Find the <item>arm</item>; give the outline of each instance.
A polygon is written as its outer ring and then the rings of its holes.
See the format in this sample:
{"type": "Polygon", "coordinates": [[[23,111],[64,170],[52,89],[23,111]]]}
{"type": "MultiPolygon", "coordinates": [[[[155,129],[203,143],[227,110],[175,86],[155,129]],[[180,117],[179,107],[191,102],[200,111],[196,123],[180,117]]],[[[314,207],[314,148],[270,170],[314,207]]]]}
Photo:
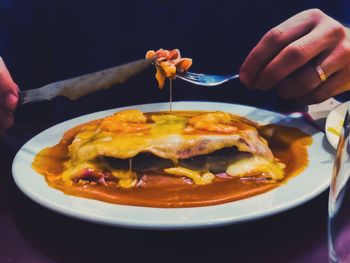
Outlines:
{"type": "Polygon", "coordinates": [[[13,114],[16,108],[18,100],[18,88],[16,84],[12,79],[10,74],[7,69],[2,59],[0,57],[0,133],[12,126],[14,122],[14,118],[13,114]]]}
{"type": "Polygon", "coordinates": [[[301,102],[306,104],[317,103],[346,91],[350,90],[350,30],[332,18],[328,16],[321,11],[316,9],[312,9],[299,13],[271,30],[265,35],[253,49],[247,57],[240,70],[240,78],[243,83],[249,87],[256,89],[265,90],[276,88],[280,96],[285,99],[297,99],[301,102]],[[327,78],[322,81],[319,75],[316,71],[316,66],[321,66],[327,78]]]}

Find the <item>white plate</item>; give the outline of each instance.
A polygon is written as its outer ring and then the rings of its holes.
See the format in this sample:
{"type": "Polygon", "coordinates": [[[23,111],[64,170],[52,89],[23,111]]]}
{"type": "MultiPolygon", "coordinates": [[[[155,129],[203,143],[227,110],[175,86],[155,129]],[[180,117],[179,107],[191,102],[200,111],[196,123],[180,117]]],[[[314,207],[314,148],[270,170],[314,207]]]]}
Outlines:
{"type": "Polygon", "coordinates": [[[325,130],[327,138],[330,144],[336,149],[338,144],[339,139],[339,135],[336,133],[340,133],[344,119],[346,112],[348,106],[350,102],[344,102],[336,107],[331,111],[327,117],[325,125],[325,130]]]}
{"type": "Polygon", "coordinates": [[[145,112],[168,110],[169,103],[148,104],[103,111],[87,115],[64,122],[48,129],[33,138],[22,147],[15,157],[12,168],[14,179],[18,187],[30,198],[36,202],[54,211],[77,218],[93,222],[116,226],[139,228],[165,229],[210,227],[252,220],[279,213],[308,201],[326,189],[329,185],[333,161],[332,155],[327,147],[328,143],[323,143],[324,135],[304,122],[276,113],[246,106],[222,103],[200,102],[177,102],[173,104],[173,110],[218,110],[230,112],[243,116],[260,123],[278,123],[299,128],[313,136],[313,143],[309,148],[310,163],[303,173],[290,180],[285,184],[275,189],[260,195],[237,201],[219,205],[193,208],[151,208],[111,204],[99,201],[66,195],[48,186],[43,177],[32,169],[31,164],[35,155],[43,148],[56,144],[60,139],[65,131],[79,124],[109,115],[118,110],[129,108],[137,108],[145,112]]]}

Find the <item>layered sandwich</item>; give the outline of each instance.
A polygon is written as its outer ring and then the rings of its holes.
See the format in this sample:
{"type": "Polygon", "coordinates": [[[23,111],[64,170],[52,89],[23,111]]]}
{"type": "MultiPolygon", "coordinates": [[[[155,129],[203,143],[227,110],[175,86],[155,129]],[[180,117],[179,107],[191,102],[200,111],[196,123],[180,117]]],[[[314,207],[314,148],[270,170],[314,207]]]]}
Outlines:
{"type": "Polygon", "coordinates": [[[259,135],[255,125],[251,122],[245,119],[229,113],[219,111],[213,112],[185,111],[144,113],[136,109],[132,109],[118,112],[99,121],[84,126],[75,136],[68,147],[68,159],[65,163],[61,178],[66,186],[88,181],[107,186],[116,186],[120,188],[136,188],[140,185],[140,181],[144,174],[171,177],[180,177],[186,180],[189,184],[198,185],[209,185],[219,176],[246,178],[267,182],[276,182],[284,178],[284,164],[275,158],[265,139],[259,135]]]}

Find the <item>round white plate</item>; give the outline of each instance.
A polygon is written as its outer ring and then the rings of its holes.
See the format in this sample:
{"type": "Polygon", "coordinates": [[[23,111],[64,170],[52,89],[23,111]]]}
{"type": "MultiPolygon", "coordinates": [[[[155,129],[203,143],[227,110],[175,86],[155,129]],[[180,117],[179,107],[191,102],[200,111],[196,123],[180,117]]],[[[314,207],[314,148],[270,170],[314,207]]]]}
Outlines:
{"type": "Polygon", "coordinates": [[[328,144],[323,142],[324,135],[304,122],[276,113],[246,106],[222,103],[200,102],[177,102],[173,104],[173,110],[219,110],[229,112],[243,116],[260,123],[277,123],[290,126],[297,127],[312,135],[313,143],[309,148],[309,155],[310,163],[303,173],[290,180],[285,184],[269,192],[242,200],[219,205],[190,208],[152,208],[112,204],[99,201],[66,195],[48,186],[43,176],[34,171],[31,166],[34,157],[41,149],[58,143],[64,132],[77,125],[91,120],[101,118],[122,109],[136,108],[145,112],[152,111],[162,111],[170,109],[168,103],[147,104],[104,111],[87,115],[64,122],[48,129],[33,138],[24,145],[17,154],[14,160],[12,169],[14,179],[18,187],[30,198],[36,202],[54,211],[77,218],[93,222],[116,226],[139,228],[162,229],[193,228],[218,226],[252,220],[279,213],[308,201],[326,189],[329,185],[333,161],[328,144]]]}
{"type": "Polygon", "coordinates": [[[331,111],[327,117],[325,125],[325,130],[327,138],[330,144],[336,149],[338,144],[340,131],[341,131],[346,112],[348,106],[350,102],[344,102],[336,107],[331,111]]]}

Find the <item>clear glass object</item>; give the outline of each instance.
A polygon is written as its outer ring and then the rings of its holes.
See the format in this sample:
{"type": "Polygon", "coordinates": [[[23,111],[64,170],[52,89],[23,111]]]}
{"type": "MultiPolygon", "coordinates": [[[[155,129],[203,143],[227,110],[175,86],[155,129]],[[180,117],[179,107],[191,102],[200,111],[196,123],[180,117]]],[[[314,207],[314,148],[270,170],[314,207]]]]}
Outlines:
{"type": "Polygon", "coordinates": [[[333,168],[333,173],[330,187],[328,213],[328,238],[329,258],[329,262],[350,262],[350,179],[350,118],[349,109],[348,107],[346,114],[337,149],[336,156],[333,168]]]}

